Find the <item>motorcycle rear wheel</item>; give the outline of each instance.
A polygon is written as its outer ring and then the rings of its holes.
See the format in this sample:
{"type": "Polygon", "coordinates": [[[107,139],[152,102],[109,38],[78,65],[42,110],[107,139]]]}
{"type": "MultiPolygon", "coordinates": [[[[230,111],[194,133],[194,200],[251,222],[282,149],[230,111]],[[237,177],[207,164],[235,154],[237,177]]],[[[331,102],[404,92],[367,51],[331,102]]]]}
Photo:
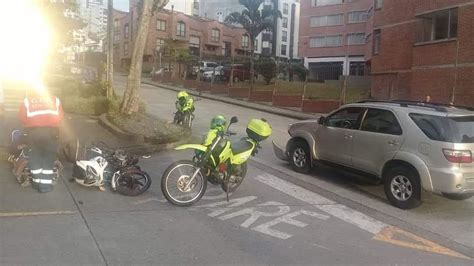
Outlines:
{"type": "Polygon", "coordinates": [[[231,176],[226,179],[228,180],[224,180],[221,185],[222,188],[225,192],[230,193],[234,191],[240,186],[244,179],[246,175],[247,171],[247,163],[243,163],[243,164],[233,167],[237,167],[234,169],[234,173],[232,174],[234,177],[231,176]]]}
{"type": "Polygon", "coordinates": [[[190,160],[182,160],[171,164],[165,171],[162,176],[161,183],[161,190],[166,199],[171,203],[178,206],[189,206],[199,201],[205,193],[207,186],[207,180],[203,173],[199,172],[192,183],[187,187],[187,183],[197,169],[198,169],[194,162],[190,160]]]}

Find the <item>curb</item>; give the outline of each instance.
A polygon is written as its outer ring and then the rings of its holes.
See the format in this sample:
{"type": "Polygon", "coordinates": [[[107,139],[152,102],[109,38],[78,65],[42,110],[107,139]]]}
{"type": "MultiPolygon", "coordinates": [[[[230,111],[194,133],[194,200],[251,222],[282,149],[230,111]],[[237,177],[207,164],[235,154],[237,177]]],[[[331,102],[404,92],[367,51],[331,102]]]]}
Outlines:
{"type": "Polygon", "coordinates": [[[135,141],[139,144],[132,146],[124,147],[120,147],[127,152],[134,154],[149,154],[162,151],[171,149],[179,145],[187,142],[192,136],[191,133],[183,139],[175,142],[159,144],[154,144],[144,143],[144,139],[142,135],[137,135],[126,132],[118,127],[107,119],[107,114],[104,114],[99,117],[99,125],[110,131],[114,135],[121,139],[131,141],[135,141]]]}
{"type": "MultiPolygon", "coordinates": [[[[189,89],[186,89],[188,93],[194,96],[198,96],[204,98],[217,101],[235,105],[252,109],[269,113],[286,117],[300,120],[315,119],[323,114],[309,114],[282,108],[270,106],[267,106],[251,102],[220,96],[214,95],[209,93],[193,91],[189,89]]],[[[162,84],[157,84],[152,82],[146,81],[142,81],[142,83],[153,86],[178,92],[179,91],[183,90],[183,88],[162,84]]]]}

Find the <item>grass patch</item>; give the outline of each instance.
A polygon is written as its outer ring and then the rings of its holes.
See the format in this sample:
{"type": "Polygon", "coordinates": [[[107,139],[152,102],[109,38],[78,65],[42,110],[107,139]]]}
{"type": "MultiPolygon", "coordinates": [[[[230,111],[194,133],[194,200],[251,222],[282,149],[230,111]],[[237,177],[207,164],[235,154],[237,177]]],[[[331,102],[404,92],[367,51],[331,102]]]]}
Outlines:
{"type": "Polygon", "coordinates": [[[107,117],[111,122],[123,130],[131,134],[144,136],[145,140],[153,144],[172,143],[181,140],[190,136],[191,131],[180,126],[170,123],[166,121],[144,113],[138,113],[131,116],[129,116],[118,114],[109,114],[107,117]]]}

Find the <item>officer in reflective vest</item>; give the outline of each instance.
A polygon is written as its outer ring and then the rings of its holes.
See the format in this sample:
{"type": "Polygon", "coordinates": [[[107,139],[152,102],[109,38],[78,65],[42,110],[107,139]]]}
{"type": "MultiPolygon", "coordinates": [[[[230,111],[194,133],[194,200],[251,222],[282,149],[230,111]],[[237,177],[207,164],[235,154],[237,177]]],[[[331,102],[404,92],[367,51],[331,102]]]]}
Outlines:
{"type": "Polygon", "coordinates": [[[56,97],[43,93],[33,92],[28,95],[20,108],[19,117],[26,131],[31,149],[31,153],[28,161],[30,170],[32,174],[32,186],[40,192],[49,192],[53,190],[54,164],[56,158],[58,146],[59,125],[63,118],[64,114],[60,100],[56,97]]]}

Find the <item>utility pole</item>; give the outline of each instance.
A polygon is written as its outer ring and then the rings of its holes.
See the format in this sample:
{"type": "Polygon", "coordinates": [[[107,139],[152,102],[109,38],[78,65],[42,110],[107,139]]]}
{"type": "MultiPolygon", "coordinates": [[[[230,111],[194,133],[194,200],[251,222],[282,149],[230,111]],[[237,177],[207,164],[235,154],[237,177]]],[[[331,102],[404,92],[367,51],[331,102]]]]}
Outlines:
{"type": "Polygon", "coordinates": [[[107,21],[107,48],[108,46],[107,53],[107,83],[108,83],[106,96],[110,99],[113,95],[113,88],[112,90],[113,82],[113,40],[114,42],[113,33],[114,28],[113,13],[113,0],[108,0],[108,5],[107,10],[108,14],[107,21]]]}

